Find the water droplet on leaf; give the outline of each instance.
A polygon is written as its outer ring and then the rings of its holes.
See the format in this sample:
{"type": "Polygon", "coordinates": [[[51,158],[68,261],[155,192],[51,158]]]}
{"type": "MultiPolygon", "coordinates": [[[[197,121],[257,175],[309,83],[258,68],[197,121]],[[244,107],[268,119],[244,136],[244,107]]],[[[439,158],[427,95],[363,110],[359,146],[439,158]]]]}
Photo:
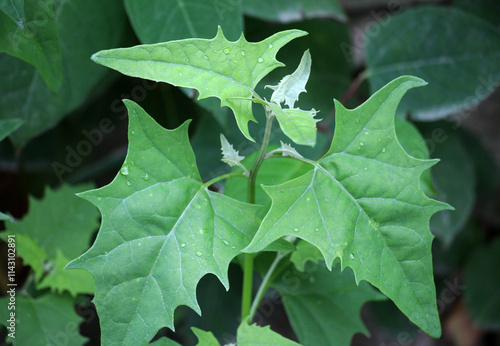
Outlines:
{"type": "Polygon", "coordinates": [[[349,256],[350,256],[350,259],[354,259],[354,254],[351,253],[349,256]]]}
{"type": "Polygon", "coordinates": [[[364,143],[362,142],[360,142],[360,146],[364,146],[364,143]]]}
{"type": "Polygon", "coordinates": [[[243,56],[247,55],[246,54],[246,53],[243,49],[241,52],[242,57],[243,56]]]}
{"type": "Polygon", "coordinates": [[[206,229],[202,228],[204,229],[200,229],[199,232],[200,234],[205,235],[208,233],[206,229]]]}
{"type": "Polygon", "coordinates": [[[265,60],[263,58],[259,58],[256,60],[260,63],[261,63],[265,60]]]}
{"type": "Polygon", "coordinates": [[[196,254],[199,258],[201,256],[204,254],[200,251],[197,251],[196,254]]]}
{"type": "Polygon", "coordinates": [[[230,50],[229,48],[226,48],[222,51],[226,54],[229,54],[230,50]]]}
{"type": "Polygon", "coordinates": [[[207,60],[208,60],[208,56],[206,55],[204,55],[204,59],[207,60]]]}
{"type": "Polygon", "coordinates": [[[128,167],[127,166],[123,166],[120,170],[120,173],[125,176],[127,176],[129,173],[128,167]]]}
{"type": "Polygon", "coordinates": [[[269,49],[272,49],[273,47],[272,43],[271,45],[270,43],[268,46],[269,49]]]}
{"type": "Polygon", "coordinates": [[[223,240],[223,242],[227,247],[229,244],[229,242],[227,240],[223,240]]]}
{"type": "Polygon", "coordinates": [[[142,177],[146,182],[149,178],[149,177],[148,173],[144,173],[146,174],[142,177]]]}
{"type": "Polygon", "coordinates": [[[382,148],[382,150],[381,150],[383,153],[386,152],[386,148],[382,148]]]}
{"type": "Polygon", "coordinates": [[[298,228],[294,228],[293,231],[298,232],[300,230],[298,228]]]}
{"type": "Polygon", "coordinates": [[[355,123],[358,124],[360,122],[359,119],[355,119],[355,123]]]}
{"type": "Polygon", "coordinates": [[[182,243],[179,245],[183,248],[186,247],[186,243],[182,243]]]}

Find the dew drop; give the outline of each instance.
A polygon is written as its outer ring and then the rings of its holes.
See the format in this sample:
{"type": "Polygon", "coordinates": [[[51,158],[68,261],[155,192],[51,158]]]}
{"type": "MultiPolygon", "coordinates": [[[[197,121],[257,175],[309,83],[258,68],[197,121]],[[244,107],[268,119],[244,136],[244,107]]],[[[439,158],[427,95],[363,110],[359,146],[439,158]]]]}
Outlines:
{"type": "Polygon", "coordinates": [[[367,171],[369,169],[366,167],[364,167],[364,170],[367,171]]]}
{"type": "Polygon", "coordinates": [[[382,150],[381,150],[384,154],[386,152],[386,148],[382,148],[382,150]]]}
{"type": "Polygon", "coordinates": [[[242,57],[243,56],[247,55],[246,54],[246,53],[243,49],[241,52],[242,57]]]}
{"type": "Polygon", "coordinates": [[[370,134],[366,131],[363,133],[366,135],[370,134]]]}
{"type": "Polygon", "coordinates": [[[354,254],[351,253],[349,256],[350,256],[350,259],[354,259],[354,254]]]}
{"type": "Polygon", "coordinates": [[[135,133],[135,131],[131,131],[131,134],[134,135],[135,133]]]}
{"type": "Polygon", "coordinates": [[[127,186],[130,186],[131,184],[128,180],[126,183],[127,186]]]}
{"type": "Polygon", "coordinates": [[[362,142],[360,142],[360,146],[364,146],[364,143],[362,142]]]}
{"type": "Polygon", "coordinates": [[[272,49],[274,46],[271,44],[269,44],[268,47],[270,49],[272,49]]]}
{"type": "Polygon", "coordinates": [[[179,245],[183,248],[186,247],[186,243],[182,243],[179,245]]]}
{"type": "Polygon", "coordinates": [[[298,232],[300,230],[298,228],[294,228],[293,230],[294,232],[298,232]]]}
{"type": "Polygon", "coordinates": [[[207,234],[207,230],[203,228],[204,229],[200,229],[199,232],[200,234],[205,235],[207,234]]]}
{"type": "Polygon", "coordinates": [[[261,63],[265,60],[263,58],[259,58],[256,60],[260,63],[261,63]]]}
{"type": "Polygon", "coordinates": [[[201,256],[204,254],[200,251],[197,251],[196,254],[199,258],[201,256]]]}
{"type": "Polygon", "coordinates": [[[383,141],[379,138],[378,141],[379,142],[383,141]]]}
{"type": "Polygon", "coordinates": [[[359,119],[355,119],[355,123],[357,124],[361,121],[359,119]]]}
{"type": "Polygon", "coordinates": [[[127,166],[123,166],[120,170],[120,173],[125,176],[127,176],[129,173],[128,167],[127,166]]]}
{"type": "Polygon", "coordinates": [[[146,174],[141,178],[146,181],[150,178],[149,177],[148,173],[144,173],[146,174]]]}
{"type": "Polygon", "coordinates": [[[319,229],[317,228],[313,230],[316,232],[319,232],[319,229]]]}
{"type": "Polygon", "coordinates": [[[223,240],[224,245],[229,246],[230,243],[226,240],[223,240]]]}
{"type": "Polygon", "coordinates": [[[208,60],[208,56],[206,55],[204,55],[204,59],[207,60],[208,60]]]}
{"type": "Polygon", "coordinates": [[[229,54],[230,50],[229,48],[226,48],[222,51],[226,54],[229,54]]]}

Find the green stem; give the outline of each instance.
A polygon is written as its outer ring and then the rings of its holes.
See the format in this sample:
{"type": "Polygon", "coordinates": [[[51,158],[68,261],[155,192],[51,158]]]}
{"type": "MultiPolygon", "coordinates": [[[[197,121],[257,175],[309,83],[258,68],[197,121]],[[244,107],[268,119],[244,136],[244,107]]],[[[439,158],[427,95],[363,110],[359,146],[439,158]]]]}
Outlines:
{"type": "Polygon", "coordinates": [[[233,172],[231,172],[217,177],[203,184],[205,186],[203,187],[208,187],[217,182],[221,180],[222,180],[234,177],[243,177],[247,178],[247,175],[243,173],[233,172]]]}
{"type": "MultiPolygon", "coordinates": [[[[255,190],[257,173],[265,158],[271,135],[272,125],[274,115],[266,109],[266,124],[264,136],[260,151],[249,173],[247,189],[247,202],[251,204],[255,204],[255,190]]],[[[242,301],[241,316],[243,322],[249,315],[252,298],[253,276],[253,262],[254,254],[245,254],[243,270],[243,284],[242,301]]]]}
{"type": "Polygon", "coordinates": [[[264,277],[251,307],[249,315],[249,321],[252,320],[261,301],[264,294],[272,281],[270,280],[272,275],[278,264],[286,255],[285,253],[278,252],[275,258],[264,277]]]}

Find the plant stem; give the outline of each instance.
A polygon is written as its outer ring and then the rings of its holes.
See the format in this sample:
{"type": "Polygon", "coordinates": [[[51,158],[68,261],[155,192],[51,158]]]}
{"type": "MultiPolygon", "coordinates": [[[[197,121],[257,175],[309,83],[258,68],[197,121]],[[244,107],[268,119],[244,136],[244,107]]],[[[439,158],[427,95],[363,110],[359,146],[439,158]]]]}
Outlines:
{"type": "Polygon", "coordinates": [[[247,175],[243,173],[233,172],[231,172],[217,177],[205,183],[204,182],[204,187],[208,187],[213,184],[221,180],[227,179],[233,177],[247,177],[247,175]]]}
{"type": "Polygon", "coordinates": [[[358,75],[352,82],[347,91],[341,96],[339,101],[344,105],[345,105],[350,98],[354,95],[363,81],[367,76],[367,71],[365,70],[358,74],[358,75]]]}
{"type": "MultiPolygon", "coordinates": [[[[275,116],[266,108],[266,124],[264,136],[260,151],[249,173],[247,189],[247,202],[251,204],[255,204],[255,190],[257,173],[265,157],[271,136],[272,123],[275,116]]],[[[243,270],[243,284],[242,301],[241,316],[243,322],[249,315],[252,298],[253,276],[253,261],[254,255],[249,253],[250,254],[245,254],[243,270]]]]}
{"type": "Polygon", "coordinates": [[[255,298],[250,309],[249,317],[249,321],[251,321],[255,314],[261,300],[270,283],[270,279],[280,260],[287,255],[281,252],[278,252],[274,260],[268,270],[262,281],[255,298]]]}

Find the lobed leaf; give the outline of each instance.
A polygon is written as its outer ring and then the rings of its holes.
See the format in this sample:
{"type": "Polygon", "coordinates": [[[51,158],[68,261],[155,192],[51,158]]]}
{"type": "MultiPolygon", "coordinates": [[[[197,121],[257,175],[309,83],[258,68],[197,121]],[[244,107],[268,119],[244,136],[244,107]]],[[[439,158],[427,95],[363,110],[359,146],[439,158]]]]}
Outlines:
{"type": "Polygon", "coordinates": [[[134,102],[125,100],[129,115],[129,147],[127,156],[120,172],[110,184],[102,188],[86,192],[80,195],[98,206],[102,215],[102,224],[94,245],[84,254],[68,264],[68,268],[82,268],[90,271],[96,280],[96,292],[94,302],[100,317],[103,344],[143,344],[150,341],[159,329],[166,326],[174,330],[174,310],[180,305],[186,305],[200,314],[200,310],[196,297],[196,285],[205,274],[212,273],[228,288],[227,270],[230,262],[250,241],[257,227],[255,214],[259,207],[241,202],[208,190],[208,186],[201,181],[195,162],[194,154],[189,144],[187,123],[174,130],[165,130],[134,102]]]}
{"type": "Polygon", "coordinates": [[[10,317],[9,312],[15,312],[15,338],[7,337],[7,341],[15,345],[59,345],[63,344],[72,345],[82,345],[88,340],[79,334],[79,324],[84,320],[75,312],[74,305],[74,299],[67,295],[46,294],[40,297],[34,298],[21,295],[16,295],[16,301],[15,310],[8,310],[9,297],[4,297],[0,298],[0,312],[1,324],[7,325],[7,321],[10,317]]]}
{"type": "Polygon", "coordinates": [[[235,42],[227,41],[220,27],[214,39],[187,39],[162,43],[101,51],[93,55],[92,59],[96,62],[130,76],[154,80],[169,83],[176,86],[193,88],[198,90],[200,99],[213,96],[221,99],[221,106],[229,106],[234,113],[238,125],[242,133],[249,139],[253,141],[248,129],[248,121],[255,121],[252,112],[252,103],[249,99],[253,96],[255,87],[262,78],[277,67],[284,66],[275,57],[279,49],[293,39],[305,35],[305,32],[298,30],[289,30],[280,32],[262,41],[255,43],[247,42],[243,35],[235,42]]]}
{"type": "Polygon", "coordinates": [[[30,265],[35,275],[35,282],[38,288],[49,288],[54,291],[62,292],[67,291],[74,296],[80,293],[92,294],[94,290],[93,278],[86,272],[82,270],[70,272],[62,269],[71,259],[81,254],[87,249],[93,233],[97,228],[98,210],[89,203],[77,197],[75,193],[91,188],[90,184],[74,186],[62,186],[59,190],[53,191],[47,188],[43,199],[38,201],[30,197],[30,206],[28,214],[21,221],[6,220],[6,231],[0,234],[0,239],[7,240],[8,235],[15,235],[17,255],[23,259],[25,265],[30,265]]]}
{"type": "Polygon", "coordinates": [[[425,84],[421,79],[405,76],[392,81],[355,110],[348,110],[336,101],[336,128],[331,148],[325,156],[313,164],[313,170],[298,178],[280,185],[265,186],[264,190],[272,199],[272,206],[251,243],[244,252],[257,252],[275,240],[288,235],[299,237],[316,246],[322,253],[329,269],[337,256],[341,258],[342,268],[349,266],[354,270],[356,281],[367,280],[389,297],[409,319],[431,335],[437,337],[441,334],[432,269],[431,244],[433,237],[429,230],[429,219],[434,212],[451,208],[446,204],[427,198],[420,188],[420,177],[425,170],[435,164],[438,160],[422,160],[411,157],[404,151],[397,140],[394,127],[394,116],[398,103],[407,90],[425,84]]]}

